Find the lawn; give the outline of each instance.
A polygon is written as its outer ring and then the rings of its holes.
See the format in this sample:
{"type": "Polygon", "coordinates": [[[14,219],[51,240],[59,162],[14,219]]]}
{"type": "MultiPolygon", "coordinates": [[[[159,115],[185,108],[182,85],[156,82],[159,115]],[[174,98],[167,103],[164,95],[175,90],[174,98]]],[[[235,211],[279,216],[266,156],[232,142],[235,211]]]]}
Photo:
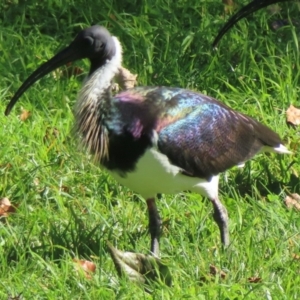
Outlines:
{"type": "MultiPolygon", "coordinates": [[[[286,125],[286,111],[290,104],[300,107],[298,98],[300,73],[299,48],[299,6],[295,3],[280,4],[280,9],[264,9],[237,24],[224,38],[215,52],[211,47],[214,37],[230,15],[221,0],[167,0],[123,1],[3,0],[0,4],[0,120],[2,127],[0,134],[0,197],[9,199],[16,211],[0,217],[0,299],[237,299],[300,299],[300,211],[286,208],[284,200],[289,193],[299,193],[300,159],[298,155],[300,141],[299,128],[286,125]],[[223,252],[218,229],[212,218],[212,207],[208,200],[188,192],[175,195],[162,195],[157,203],[163,220],[163,233],[161,241],[161,255],[172,273],[173,281],[171,288],[160,282],[153,282],[147,288],[153,292],[148,294],[143,287],[118,277],[106,245],[107,240],[120,250],[149,253],[148,219],[145,201],[139,195],[115,182],[106,172],[94,164],[90,156],[79,149],[72,135],[74,101],[89,67],[88,61],[77,62],[68,69],[64,68],[45,77],[25,93],[8,117],[4,116],[5,107],[22,82],[41,64],[71,42],[78,32],[92,24],[99,24],[108,28],[123,44],[124,66],[138,75],[139,85],[162,85],[188,88],[213,96],[233,108],[254,117],[278,132],[293,155],[259,155],[242,168],[235,168],[221,175],[220,195],[229,212],[231,241],[230,247],[223,252]],[[96,264],[96,271],[88,276],[75,266],[74,259],[88,260],[96,264]],[[294,23],[272,31],[272,22],[286,19],[294,23]],[[213,275],[212,266],[224,272],[213,275]]],[[[238,7],[249,1],[241,0],[238,7]]]]}

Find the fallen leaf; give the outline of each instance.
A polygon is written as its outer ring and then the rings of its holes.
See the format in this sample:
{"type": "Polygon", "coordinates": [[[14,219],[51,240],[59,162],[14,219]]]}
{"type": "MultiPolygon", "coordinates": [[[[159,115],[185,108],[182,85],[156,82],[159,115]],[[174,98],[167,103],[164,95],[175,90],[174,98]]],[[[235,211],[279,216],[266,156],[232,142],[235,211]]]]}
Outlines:
{"type": "Polygon", "coordinates": [[[296,210],[300,210],[300,195],[296,193],[293,193],[293,194],[286,196],[285,200],[284,201],[284,202],[288,209],[295,208],[296,210]]]}
{"type": "Polygon", "coordinates": [[[82,270],[80,271],[84,271],[85,276],[87,279],[91,279],[92,278],[91,275],[93,273],[95,273],[96,267],[96,266],[93,262],[85,260],[73,259],[73,261],[75,264],[75,268],[77,271],[82,270]]]}
{"type": "Polygon", "coordinates": [[[62,184],[62,185],[59,186],[60,192],[69,193],[70,191],[70,187],[62,184]]]}
{"type": "Polygon", "coordinates": [[[209,274],[204,275],[200,277],[200,282],[202,282],[206,283],[214,280],[214,276],[215,278],[218,274],[221,279],[225,279],[226,277],[226,273],[224,271],[220,270],[215,266],[214,265],[210,265],[210,270],[209,274]]]}
{"type": "Polygon", "coordinates": [[[0,168],[7,168],[8,169],[12,167],[11,163],[2,163],[4,164],[0,164],[0,168]]]}
{"type": "Polygon", "coordinates": [[[57,139],[59,135],[59,130],[57,128],[53,127],[54,128],[48,127],[46,130],[46,132],[43,139],[44,143],[47,141],[52,141],[53,139],[57,139]]]}
{"type": "Polygon", "coordinates": [[[65,66],[67,67],[63,70],[62,75],[68,78],[72,77],[73,76],[77,76],[83,73],[83,69],[78,67],[79,66],[73,66],[72,62],[70,62],[65,66]]]}
{"type": "Polygon", "coordinates": [[[56,70],[52,72],[54,79],[58,79],[64,77],[71,78],[72,76],[76,76],[81,74],[83,73],[83,69],[77,66],[75,66],[71,63],[73,62],[70,62],[66,64],[65,67],[57,69],[56,70]]]}
{"type": "Polygon", "coordinates": [[[10,201],[7,197],[5,197],[0,200],[0,216],[7,217],[10,213],[14,213],[16,210],[17,209],[13,206],[12,205],[10,201]]]}
{"type": "Polygon", "coordinates": [[[292,258],[296,260],[300,260],[300,255],[295,253],[293,253],[292,256],[292,258]]]}
{"type": "Polygon", "coordinates": [[[210,274],[214,276],[218,275],[221,277],[219,278],[225,279],[226,277],[226,273],[224,271],[220,270],[215,266],[214,265],[210,265],[210,274]]]}
{"type": "Polygon", "coordinates": [[[110,14],[109,17],[111,19],[115,21],[116,21],[116,16],[114,14],[110,14]]]}
{"type": "Polygon", "coordinates": [[[296,126],[300,125],[300,109],[297,108],[292,105],[290,105],[286,112],[287,122],[289,124],[296,126]]]}
{"type": "Polygon", "coordinates": [[[236,5],[233,0],[222,0],[222,3],[225,5],[224,10],[225,14],[232,13],[232,12],[236,7],[236,5]]]}
{"type": "Polygon", "coordinates": [[[222,0],[222,3],[229,6],[235,5],[234,4],[233,0],[222,0]]]}
{"type": "Polygon", "coordinates": [[[262,281],[263,280],[259,277],[249,277],[248,280],[249,283],[258,283],[262,281]]]}
{"type": "Polygon", "coordinates": [[[7,299],[8,300],[20,300],[24,299],[22,295],[22,293],[19,294],[15,296],[9,295],[7,299]]]}
{"type": "Polygon", "coordinates": [[[25,121],[31,116],[31,112],[27,110],[23,109],[22,110],[20,115],[20,119],[21,121],[25,121]]]}

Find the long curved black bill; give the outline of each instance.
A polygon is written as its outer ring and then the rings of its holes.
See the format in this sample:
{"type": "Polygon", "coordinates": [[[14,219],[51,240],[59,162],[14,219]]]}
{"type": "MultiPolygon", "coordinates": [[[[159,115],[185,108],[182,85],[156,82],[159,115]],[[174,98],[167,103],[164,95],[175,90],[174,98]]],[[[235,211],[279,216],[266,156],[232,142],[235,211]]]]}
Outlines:
{"type": "Polygon", "coordinates": [[[254,12],[260,9],[275,3],[291,1],[292,0],[254,0],[247,5],[242,8],[234,15],[228,21],[219,32],[212,45],[214,49],[216,47],[220,40],[226,32],[240,20],[245,17],[254,12]]]}
{"type": "Polygon", "coordinates": [[[61,51],[49,60],[43,64],[28,77],[17,91],[7,106],[5,112],[6,117],[10,112],[18,100],[27,89],[37,81],[47,74],[61,66],[74,61],[81,58],[79,52],[71,45],[61,51]]]}

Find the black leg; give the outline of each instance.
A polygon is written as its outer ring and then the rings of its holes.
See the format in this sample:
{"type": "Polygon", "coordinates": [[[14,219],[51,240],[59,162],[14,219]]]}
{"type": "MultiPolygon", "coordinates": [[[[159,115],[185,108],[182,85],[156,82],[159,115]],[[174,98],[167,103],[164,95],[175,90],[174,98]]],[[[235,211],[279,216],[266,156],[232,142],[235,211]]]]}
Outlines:
{"type": "Polygon", "coordinates": [[[151,245],[150,250],[154,256],[160,257],[159,256],[159,240],[161,232],[161,219],[158,212],[154,198],[149,198],[151,199],[147,199],[147,203],[149,218],[149,229],[151,237],[151,245]]]}
{"type": "Polygon", "coordinates": [[[211,199],[214,209],[213,217],[219,228],[221,237],[221,240],[224,246],[228,246],[229,244],[229,240],[228,221],[228,214],[226,208],[222,204],[218,198],[214,199],[211,199]]]}

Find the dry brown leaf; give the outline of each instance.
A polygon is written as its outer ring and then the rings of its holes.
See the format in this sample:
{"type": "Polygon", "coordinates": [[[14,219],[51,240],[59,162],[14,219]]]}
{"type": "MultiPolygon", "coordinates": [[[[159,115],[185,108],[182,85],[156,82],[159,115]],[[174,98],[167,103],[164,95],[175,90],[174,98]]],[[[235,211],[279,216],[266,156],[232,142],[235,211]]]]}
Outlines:
{"type": "Polygon", "coordinates": [[[224,10],[225,14],[232,13],[232,12],[236,7],[236,5],[233,0],[222,0],[222,3],[225,5],[224,10]]]}
{"type": "Polygon", "coordinates": [[[117,18],[116,17],[114,14],[110,14],[109,17],[111,19],[115,21],[116,21],[117,18]]]}
{"type": "Polygon", "coordinates": [[[70,187],[69,187],[65,185],[61,185],[60,188],[61,192],[69,193],[70,191],[70,187]]]}
{"type": "Polygon", "coordinates": [[[83,69],[77,66],[74,66],[72,62],[70,62],[66,64],[65,67],[61,68],[58,69],[52,72],[54,79],[58,79],[62,77],[65,77],[70,78],[73,76],[77,76],[82,74],[83,73],[83,69]]]}
{"type": "Polygon", "coordinates": [[[259,277],[249,277],[248,280],[249,283],[258,283],[262,281],[263,280],[259,277]]]}
{"type": "Polygon", "coordinates": [[[214,276],[218,275],[221,277],[219,278],[225,279],[226,277],[226,273],[224,271],[220,270],[215,266],[214,265],[210,265],[210,274],[214,276]]]}
{"type": "Polygon", "coordinates": [[[91,279],[92,278],[91,275],[93,273],[95,273],[96,267],[96,266],[93,262],[85,260],[73,259],[73,261],[75,264],[75,268],[77,271],[82,270],[80,271],[84,271],[85,276],[87,279],[91,279]]]}
{"type": "Polygon", "coordinates": [[[43,139],[44,143],[47,141],[52,141],[54,139],[58,138],[59,134],[59,130],[57,128],[53,127],[54,128],[48,127],[46,130],[46,131],[45,135],[43,139]]]}
{"type": "Polygon", "coordinates": [[[233,6],[234,4],[233,0],[222,0],[222,3],[229,6],[233,6]]]}
{"type": "Polygon", "coordinates": [[[31,112],[27,110],[23,109],[22,110],[20,116],[19,116],[21,121],[25,121],[31,116],[31,112]]]}
{"type": "Polygon", "coordinates": [[[12,167],[11,163],[2,163],[4,164],[0,164],[0,168],[7,168],[8,169],[12,167]]]}
{"type": "Polygon", "coordinates": [[[292,105],[290,105],[286,112],[287,122],[289,124],[296,126],[300,125],[300,109],[297,108],[292,105]]]}
{"type": "Polygon", "coordinates": [[[17,209],[13,206],[12,205],[10,201],[7,197],[5,197],[0,200],[0,217],[7,217],[10,213],[14,213],[16,210],[17,209]]]}
{"type": "Polygon", "coordinates": [[[284,201],[285,205],[289,208],[295,208],[296,210],[300,210],[300,195],[296,193],[293,193],[293,194],[286,196],[285,200],[284,201]]]}
{"type": "Polygon", "coordinates": [[[73,66],[72,62],[70,62],[65,66],[67,67],[63,70],[62,75],[65,77],[69,78],[73,76],[77,76],[83,73],[83,69],[82,69],[77,66],[73,66]]]}
{"type": "Polygon", "coordinates": [[[226,273],[224,271],[220,270],[215,266],[214,265],[210,265],[210,270],[209,274],[205,275],[200,277],[200,282],[204,282],[206,283],[212,281],[216,275],[220,275],[218,276],[222,279],[225,279],[226,277],[226,273]]]}
{"type": "Polygon", "coordinates": [[[89,212],[88,208],[84,207],[86,208],[81,209],[81,213],[84,214],[88,214],[89,212]]]}
{"type": "Polygon", "coordinates": [[[20,300],[24,299],[22,295],[22,293],[19,294],[15,296],[9,295],[7,299],[8,300],[20,300]]]}
{"type": "Polygon", "coordinates": [[[293,253],[292,256],[292,258],[296,260],[300,260],[300,255],[295,253],[293,253]]]}

